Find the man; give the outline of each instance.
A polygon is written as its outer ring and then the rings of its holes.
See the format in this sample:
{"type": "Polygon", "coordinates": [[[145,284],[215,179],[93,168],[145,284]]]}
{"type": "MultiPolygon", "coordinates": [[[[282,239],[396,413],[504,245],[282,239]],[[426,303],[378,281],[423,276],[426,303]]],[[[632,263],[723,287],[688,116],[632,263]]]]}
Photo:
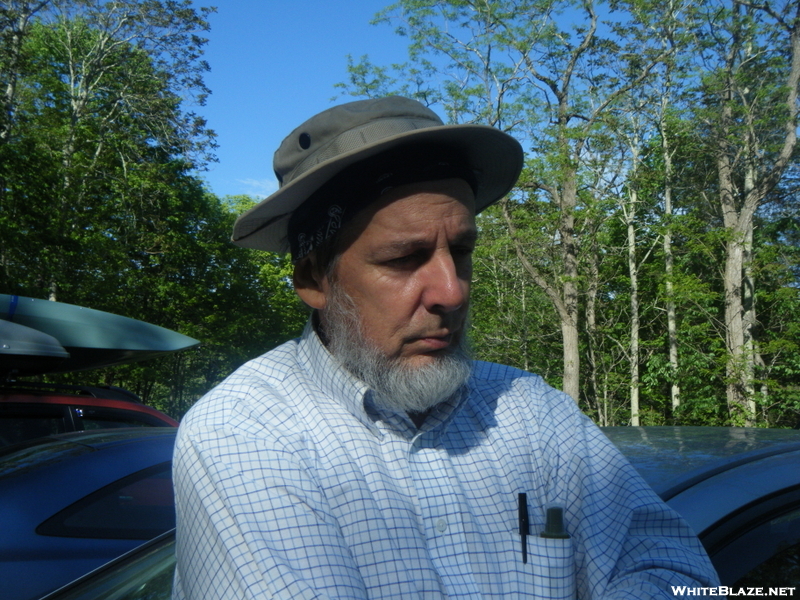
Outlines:
{"type": "Polygon", "coordinates": [[[178,524],[175,598],[383,599],[504,598],[671,598],[670,585],[715,586],[717,577],[695,535],[655,495],[569,397],[547,386],[539,377],[504,366],[470,361],[466,337],[472,253],[477,237],[475,214],[510,191],[522,167],[522,151],[516,140],[493,128],[472,125],[444,126],[435,114],[415,101],[392,97],[344,104],[315,116],[288,136],[276,153],[274,164],[282,188],[236,221],[233,241],[244,246],[293,253],[296,291],[314,313],[302,336],[244,365],[194,406],[180,426],[174,464],[178,524]]]}

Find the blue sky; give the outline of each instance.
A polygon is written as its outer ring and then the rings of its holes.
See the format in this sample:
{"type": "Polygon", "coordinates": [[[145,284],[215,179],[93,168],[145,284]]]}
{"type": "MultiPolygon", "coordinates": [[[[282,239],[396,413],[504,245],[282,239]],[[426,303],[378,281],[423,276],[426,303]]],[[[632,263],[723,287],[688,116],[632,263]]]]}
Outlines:
{"type": "Polygon", "coordinates": [[[221,0],[204,2],[195,0],[197,6],[216,6],[218,11],[210,16],[211,29],[205,55],[212,70],[204,77],[212,93],[205,106],[194,109],[207,119],[209,127],[216,131],[219,147],[216,154],[220,162],[210,164],[208,171],[199,174],[217,196],[241,194],[265,197],[278,187],[272,171],[272,155],[284,137],[310,116],[333,105],[332,98],[340,93],[333,85],[346,79],[347,54],[357,58],[367,53],[378,65],[406,60],[406,41],[394,33],[392,26],[368,24],[375,14],[390,4],[390,0],[305,0],[301,3],[282,0],[221,0]]]}

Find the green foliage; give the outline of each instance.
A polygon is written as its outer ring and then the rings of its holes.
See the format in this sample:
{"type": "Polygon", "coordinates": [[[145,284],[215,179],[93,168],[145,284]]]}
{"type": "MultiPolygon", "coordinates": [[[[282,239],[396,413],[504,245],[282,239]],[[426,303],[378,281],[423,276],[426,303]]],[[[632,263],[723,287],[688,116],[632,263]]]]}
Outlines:
{"type": "Polygon", "coordinates": [[[537,372],[552,384],[559,385],[561,377],[561,345],[557,319],[542,292],[521,273],[519,263],[514,260],[512,248],[498,208],[492,207],[479,216],[478,223],[482,239],[475,253],[471,300],[472,312],[472,343],[477,359],[513,365],[526,370],[537,372]]]}
{"type": "Polygon", "coordinates": [[[191,205],[177,206],[176,215],[184,215],[184,220],[169,232],[170,241],[165,243],[161,252],[139,257],[137,268],[129,272],[121,288],[120,307],[136,313],[126,315],[180,331],[201,341],[199,348],[183,352],[166,360],[108,369],[102,374],[106,382],[128,388],[142,396],[149,403],[175,416],[181,416],[197,398],[244,362],[299,334],[307,316],[291,286],[291,264],[285,256],[239,248],[228,241],[236,213],[231,212],[230,204],[204,192],[189,198],[191,205]]]}
{"type": "MultiPolygon", "coordinates": [[[[602,424],[625,424],[630,420],[631,360],[638,361],[641,423],[734,425],[736,417],[728,405],[730,355],[724,284],[726,250],[738,234],[726,226],[721,203],[720,161],[727,156],[737,190],[746,190],[750,176],[765,178],[792,124],[787,122],[788,33],[799,26],[795,2],[758,6],[721,0],[706,3],[649,1],[573,2],[566,0],[398,0],[376,15],[376,23],[391,23],[408,42],[408,62],[395,66],[374,65],[367,56],[348,63],[349,81],[338,87],[354,97],[403,93],[440,108],[451,122],[477,122],[506,130],[522,141],[527,152],[526,169],[504,207],[488,209],[479,219],[482,238],[477,249],[473,287],[473,339],[478,356],[542,373],[553,385],[561,385],[562,328],[571,298],[576,301],[580,337],[581,407],[602,424]],[[675,306],[678,364],[670,363],[667,306],[675,306]],[[639,348],[633,355],[631,324],[635,282],[639,348]],[[727,138],[719,138],[723,107],[729,108],[727,138]],[[673,385],[680,387],[680,405],[674,410],[669,396],[673,385]]],[[[756,402],[759,425],[798,426],[798,285],[797,162],[793,160],[782,182],[757,211],[752,260],[747,266],[754,283],[753,355],[763,361],[755,368],[751,397],[756,402]]]]}
{"type": "MultiPolygon", "coordinates": [[[[8,83],[0,150],[0,287],[4,293],[51,299],[112,312],[179,331],[201,341],[200,347],[158,360],[52,378],[69,382],[91,382],[128,388],[155,406],[179,418],[197,398],[243,362],[299,333],[307,315],[291,288],[291,266],[285,257],[241,249],[229,243],[235,214],[255,200],[243,197],[221,200],[208,192],[193,172],[211,158],[214,134],[184,105],[202,101],[207,91],[201,77],[207,66],[201,59],[208,9],[194,9],[188,1],[171,2],[120,0],[109,2],[55,0],[41,5],[23,31],[14,18],[0,19],[0,43],[16,60],[0,60],[3,82],[8,83]]],[[[34,5],[15,3],[20,12],[34,5]]]]}

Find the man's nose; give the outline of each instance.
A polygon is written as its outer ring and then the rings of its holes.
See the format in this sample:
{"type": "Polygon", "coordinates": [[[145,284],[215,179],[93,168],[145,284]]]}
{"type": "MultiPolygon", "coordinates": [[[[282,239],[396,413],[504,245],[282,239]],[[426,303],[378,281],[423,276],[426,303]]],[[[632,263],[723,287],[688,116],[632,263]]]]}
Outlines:
{"type": "Polygon", "coordinates": [[[423,301],[427,310],[434,313],[446,313],[458,310],[468,301],[471,269],[463,265],[458,265],[449,251],[436,254],[428,264],[425,275],[425,287],[423,301]]]}

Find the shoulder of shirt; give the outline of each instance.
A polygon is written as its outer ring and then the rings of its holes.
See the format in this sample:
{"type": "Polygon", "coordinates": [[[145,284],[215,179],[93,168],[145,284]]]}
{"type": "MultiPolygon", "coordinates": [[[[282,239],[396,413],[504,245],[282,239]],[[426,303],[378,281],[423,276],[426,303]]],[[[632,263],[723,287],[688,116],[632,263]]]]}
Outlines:
{"type": "Polygon", "coordinates": [[[273,422],[280,422],[281,418],[290,418],[295,411],[292,405],[292,386],[286,382],[300,371],[297,355],[298,340],[291,340],[245,363],[197,401],[182,420],[181,424],[184,429],[203,429],[252,424],[266,420],[273,422]]]}
{"type": "Polygon", "coordinates": [[[505,381],[523,378],[533,378],[534,380],[543,381],[541,377],[532,373],[510,366],[501,364],[475,360],[473,363],[473,371],[472,376],[474,380],[481,381],[505,381]]]}
{"type": "Polygon", "coordinates": [[[471,385],[476,396],[485,398],[489,397],[501,399],[504,403],[517,406],[536,415],[540,419],[556,414],[560,419],[568,415],[579,418],[581,414],[574,400],[562,391],[552,387],[539,375],[506,365],[481,361],[474,361],[471,385]]]}

